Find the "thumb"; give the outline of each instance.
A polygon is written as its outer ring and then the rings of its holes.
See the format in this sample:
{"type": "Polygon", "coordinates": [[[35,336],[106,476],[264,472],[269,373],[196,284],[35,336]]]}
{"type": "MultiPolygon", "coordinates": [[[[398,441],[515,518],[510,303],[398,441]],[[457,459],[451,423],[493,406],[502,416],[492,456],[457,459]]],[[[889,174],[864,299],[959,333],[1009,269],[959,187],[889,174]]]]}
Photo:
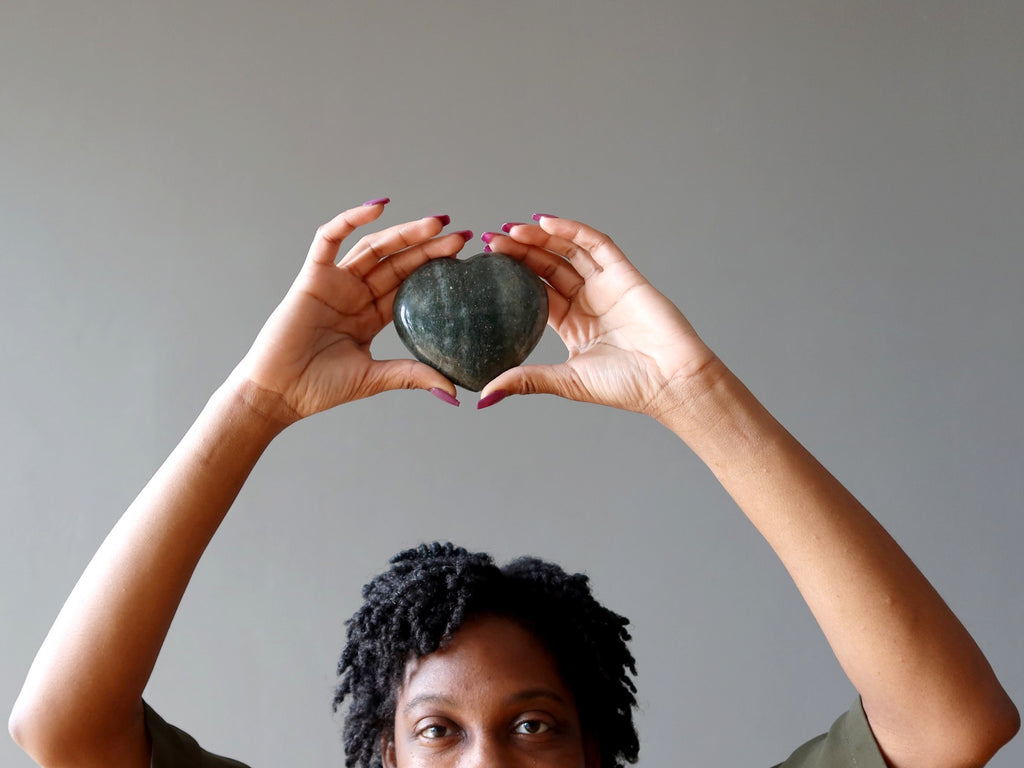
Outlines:
{"type": "Polygon", "coordinates": [[[563,364],[520,366],[507,370],[487,384],[481,392],[481,397],[477,404],[478,409],[490,406],[510,395],[539,394],[551,394],[574,400],[588,400],[571,368],[563,364]]]}
{"type": "Polygon", "coordinates": [[[399,389],[424,389],[452,405],[458,405],[456,386],[442,374],[428,365],[417,361],[405,359],[376,361],[369,378],[373,393],[399,389]]]}

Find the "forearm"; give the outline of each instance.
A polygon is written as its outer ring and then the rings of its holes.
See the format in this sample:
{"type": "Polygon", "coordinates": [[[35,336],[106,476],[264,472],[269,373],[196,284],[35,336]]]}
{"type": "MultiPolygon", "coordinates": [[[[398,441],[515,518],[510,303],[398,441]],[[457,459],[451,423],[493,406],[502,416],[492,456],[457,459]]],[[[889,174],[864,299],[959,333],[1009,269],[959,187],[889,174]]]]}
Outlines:
{"type": "Polygon", "coordinates": [[[678,407],[667,410],[661,420],[702,458],[784,563],[823,631],[844,670],[861,695],[877,737],[894,765],[942,765],[956,753],[950,743],[983,757],[1003,743],[1016,728],[1016,712],[975,642],[914,564],[869,512],[793,438],[724,366],[717,362],[703,372],[700,385],[676,392],[678,407]]]}
{"type": "Polygon", "coordinates": [[[199,560],[261,453],[284,425],[254,410],[252,393],[228,383],[216,392],[186,435],[114,527],[93,558],[65,604],[34,661],[11,720],[11,732],[29,752],[44,751],[58,761],[65,745],[80,752],[90,744],[133,742],[145,747],[141,718],[141,697],[180,600],[199,560]]]}

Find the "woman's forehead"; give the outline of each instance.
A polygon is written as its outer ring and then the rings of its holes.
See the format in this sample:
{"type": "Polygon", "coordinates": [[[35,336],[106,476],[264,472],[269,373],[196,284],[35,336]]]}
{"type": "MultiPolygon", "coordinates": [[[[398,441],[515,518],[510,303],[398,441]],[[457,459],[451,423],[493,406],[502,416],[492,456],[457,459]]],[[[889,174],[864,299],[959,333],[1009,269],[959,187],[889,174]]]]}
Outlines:
{"type": "Polygon", "coordinates": [[[419,696],[444,696],[465,698],[486,690],[494,697],[511,696],[530,690],[547,690],[559,696],[571,698],[570,693],[559,675],[555,659],[537,636],[510,618],[488,615],[468,619],[446,645],[437,651],[411,660],[406,664],[399,700],[401,706],[419,696]]]}

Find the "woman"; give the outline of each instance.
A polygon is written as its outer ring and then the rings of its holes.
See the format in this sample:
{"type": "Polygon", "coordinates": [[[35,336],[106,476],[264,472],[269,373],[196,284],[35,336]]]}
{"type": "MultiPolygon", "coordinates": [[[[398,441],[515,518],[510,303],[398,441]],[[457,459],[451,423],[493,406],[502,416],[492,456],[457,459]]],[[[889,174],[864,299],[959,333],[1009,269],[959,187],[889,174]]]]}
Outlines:
{"type": "MultiPolygon", "coordinates": [[[[827,737],[799,750],[789,765],[884,765],[906,768],[982,765],[1018,731],[1019,715],[970,636],[915,566],[868,512],[787,433],[701,340],[678,309],[646,281],[608,237],[578,222],[538,213],[537,225],[511,224],[484,236],[491,248],[520,259],[548,283],[550,322],[570,351],[566,363],[508,370],[485,387],[477,407],[491,407],[508,395],[542,392],[646,414],[674,432],[707,464],[787,567],[860,697],[827,737]]],[[[329,408],[390,389],[418,387],[454,404],[456,388],[438,372],[414,361],[374,361],[369,344],[389,320],[395,291],[406,276],[429,259],[456,255],[470,233],[441,234],[448,217],[428,217],[365,236],[336,263],[341,243],[358,228],[380,217],[386,198],[344,212],[318,230],[301,273],[242,361],[213,396],[185,437],[113,529],[84,573],[39,651],[10,720],[12,736],[43,766],[145,766],[178,759],[217,764],[146,707],[141,697],[173,616],[199,558],[263,450],[289,424],[329,408]]],[[[635,758],[627,746],[611,758],[586,714],[552,639],[535,619],[521,616],[509,604],[468,597],[469,609],[403,662],[399,674],[378,687],[376,747],[348,757],[362,766],[379,758],[386,766],[518,764],[597,767],[601,761],[635,758]]],[[[368,666],[358,639],[350,637],[339,695],[357,697],[354,675],[368,666]]],[[[629,668],[628,651],[618,670],[629,668]]]]}

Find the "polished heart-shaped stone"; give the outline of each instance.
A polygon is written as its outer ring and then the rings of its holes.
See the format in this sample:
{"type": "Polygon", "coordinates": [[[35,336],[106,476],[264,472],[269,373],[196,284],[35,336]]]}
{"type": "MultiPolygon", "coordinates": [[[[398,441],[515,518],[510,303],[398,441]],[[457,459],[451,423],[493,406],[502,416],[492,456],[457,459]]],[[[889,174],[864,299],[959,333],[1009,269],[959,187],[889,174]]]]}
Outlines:
{"type": "Polygon", "coordinates": [[[394,301],[393,318],[399,338],[416,358],[439,371],[456,384],[473,391],[480,391],[485,384],[504,371],[523,362],[541,339],[548,316],[548,301],[545,285],[535,273],[511,257],[496,253],[481,253],[464,260],[438,259],[427,262],[412,273],[399,287],[394,301]]]}

